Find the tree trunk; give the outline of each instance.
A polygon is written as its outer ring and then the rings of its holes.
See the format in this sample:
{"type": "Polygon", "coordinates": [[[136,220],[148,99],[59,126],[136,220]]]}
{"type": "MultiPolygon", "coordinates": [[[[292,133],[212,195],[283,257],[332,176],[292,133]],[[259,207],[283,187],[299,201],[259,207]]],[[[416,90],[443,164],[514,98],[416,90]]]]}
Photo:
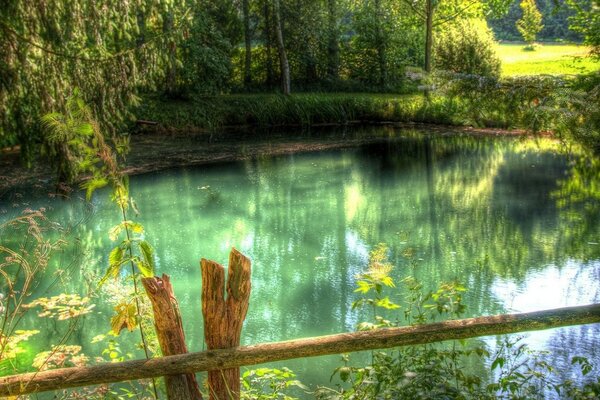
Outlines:
{"type": "Polygon", "coordinates": [[[387,74],[386,49],[387,45],[381,25],[383,20],[383,11],[381,5],[381,0],[375,0],[375,10],[377,18],[376,33],[377,55],[379,67],[379,84],[382,88],[386,85],[387,81],[387,74]]]}
{"type": "Polygon", "coordinates": [[[176,44],[173,38],[169,36],[173,35],[174,19],[172,11],[168,11],[165,16],[163,23],[163,32],[166,36],[168,57],[166,73],[165,90],[168,95],[174,95],[176,92],[176,44]]]}
{"type": "Polygon", "coordinates": [[[328,58],[327,73],[329,78],[333,80],[337,80],[339,76],[339,41],[338,43],[339,36],[337,18],[337,0],[328,0],[327,4],[328,8],[328,44],[327,48],[328,54],[328,58]]]}
{"type": "Polygon", "coordinates": [[[272,56],[272,34],[271,29],[272,19],[270,11],[270,4],[269,0],[265,0],[263,11],[264,11],[264,33],[265,37],[266,57],[266,82],[267,87],[272,88],[274,84],[274,76],[272,56]]]}
{"type": "Polygon", "coordinates": [[[425,55],[425,71],[430,74],[431,70],[432,58],[433,36],[433,25],[434,9],[433,0],[426,0],[426,8],[425,12],[426,16],[426,32],[425,55]]]}
{"type": "MultiPolygon", "coordinates": [[[[205,339],[208,349],[224,349],[238,347],[240,343],[242,325],[247,313],[251,287],[250,278],[250,260],[236,250],[232,248],[229,258],[228,276],[226,290],[228,298],[224,298],[225,275],[223,266],[215,262],[204,259],[201,260],[202,283],[202,311],[204,319],[204,329],[205,339]]],[[[240,398],[240,376],[239,367],[209,371],[208,376],[208,385],[211,400],[234,400],[240,398]]]]}
{"type": "Polygon", "coordinates": [[[283,37],[280,4],[280,0],[274,0],[274,8],[275,24],[277,43],[278,50],[280,62],[281,82],[282,91],[284,95],[289,95],[291,91],[290,73],[288,60],[284,44],[283,37]]]}
{"type": "Polygon", "coordinates": [[[244,33],[245,47],[244,77],[244,82],[245,86],[249,86],[252,82],[251,67],[251,59],[252,55],[251,36],[250,24],[249,7],[249,0],[243,0],[242,4],[243,12],[244,33]]]}
{"type": "MultiPolygon", "coordinates": [[[[181,317],[177,301],[174,295],[169,276],[163,274],[162,278],[156,277],[142,279],[142,283],[151,302],[153,308],[155,328],[163,356],[180,354],[184,354],[188,352],[185,340],[181,317]]],[[[203,400],[194,373],[177,375],[166,375],[165,378],[168,400],[203,400]]]]}

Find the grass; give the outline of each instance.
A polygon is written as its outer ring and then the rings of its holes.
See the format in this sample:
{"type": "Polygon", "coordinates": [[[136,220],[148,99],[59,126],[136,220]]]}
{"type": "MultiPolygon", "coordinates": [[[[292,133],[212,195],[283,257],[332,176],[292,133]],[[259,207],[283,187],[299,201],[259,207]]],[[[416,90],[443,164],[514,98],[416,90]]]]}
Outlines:
{"type": "MultiPolygon", "coordinates": [[[[295,93],[288,97],[272,93],[238,94],[193,97],[186,101],[168,100],[157,97],[147,97],[136,113],[137,119],[157,121],[159,129],[174,132],[189,132],[219,129],[226,126],[269,126],[331,124],[342,124],[350,122],[422,122],[434,124],[455,125],[471,124],[488,127],[501,127],[520,126],[513,116],[515,110],[489,113],[485,120],[473,119],[472,114],[478,115],[483,114],[481,107],[469,103],[469,99],[462,96],[447,98],[432,95],[431,101],[425,101],[423,94],[347,93],[314,92],[310,93],[295,93]]],[[[526,51],[523,44],[498,44],[497,51],[503,62],[503,77],[545,74],[556,75],[579,74],[600,69],[600,62],[584,57],[588,50],[585,46],[554,44],[541,45],[534,51],[526,51]]],[[[517,95],[531,86],[518,87],[518,80],[511,88],[517,95]]],[[[520,106],[529,104],[530,99],[521,101],[520,106]]],[[[524,108],[530,113],[537,109],[524,108]]]]}
{"type": "Polygon", "coordinates": [[[595,61],[588,57],[586,57],[589,51],[587,47],[579,45],[563,44],[538,44],[534,51],[524,50],[525,44],[497,44],[496,51],[502,62],[502,76],[514,76],[548,74],[554,75],[571,74],[578,74],[590,72],[600,69],[600,61],[595,61]]]}
{"type": "Polygon", "coordinates": [[[255,125],[262,126],[295,125],[309,125],[329,123],[344,123],[357,121],[368,122],[392,121],[397,122],[425,122],[443,124],[456,124],[448,112],[444,110],[441,104],[434,101],[426,102],[422,94],[405,95],[359,93],[300,93],[287,96],[272,94],[247,94],[225,95],[195,98],[189,101],[166,101],[158,99],[148,99],[136,114],[139,119],[157,121],[161,126],[170,130],[183,131],[191,131],[201,129],[213,129],[225,126],[255,125]]]}

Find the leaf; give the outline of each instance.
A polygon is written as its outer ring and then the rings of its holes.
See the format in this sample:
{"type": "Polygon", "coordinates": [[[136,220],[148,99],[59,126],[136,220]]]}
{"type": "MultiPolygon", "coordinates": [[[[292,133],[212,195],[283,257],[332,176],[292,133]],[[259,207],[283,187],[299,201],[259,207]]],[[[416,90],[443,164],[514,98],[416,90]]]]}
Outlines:
{"type": "Polygon", "coordinates": [[[368,293],[372,287],[373,286],[369,283],[365,281],[357,281],[358,288],[353,292],[359,292],[365,294],[363,293],[368,293]]]}
{"type": "Polygon", "coordinates": [[[83,123],[79,125],[75,128],[75,132],[81,135],[86,136],[91,136],[94,132],[92,124],[88,123],[83,123]]]}
{"type": "Polygon", "coordinates": [[[117,266],[121,265],[123,261],[124,251],[122,247],[121,246],[117,246],[110,252],[109,257],[109,267],[117,266]]]}
{"type": "Polygon", "coordinates": [[[357,330],[360,331],[364,331],[373,330],[377,328],[377,327],[375,324],[367,322],[362,322],[357,325],[357,330]]]}
{"type": "Polygon", "coordinates": [[[110,277],[116,278],[120,271],[122,265],[128,260],[124,258],[124,251],[121,246],[117,246],[110,252],[109,257],[109,266],[105,274],[99,282],[99,286],[102,286],[110,277]]]}
{"type": "MultiPolygon", "coordinates": [[[[107,185],[108,181],[104,178],[97,177],[87,181],[82,184],[82,188],[86,189],[86,200],[90,200],[92,195],[94,191],[103,187],[107,185]]],[[[83,171],[86,168],[82,168],[83,171]]]]}
{"type": "Polygon", "coordinates": [[[131,207],[134,212],[136,216],[139,216],[140,212],[138,208],[137,204],[134,199],[130,197],[130,201],[131,207]]]}
{"type": "Polygon", "coordinates": [[[144,275],[145,277],[149,277],[154,276],[155,265],[154,258],[154,250],[150,244],[146,241],[140,241],[139,244],[140,251],[143,257],[144,261],[147,266],[149,271],[149,275],[145,274],[140,270],[144,275]]]}
{"type": "Polygon", "coordinates": [[[391,310],[400,308],[400,306],[390,301],[389,297],[385,297],[377,300],[375,303],[376,306],[391,310]]]}
{"type": "Polygon", "coordinates": [[[130,220],[125,220],[127,221],[123,221],[109,230],[109,237],[112,241],[116,241],[121,232],[125,229],[138,234],[144,233],[144,227],[140,224],[130,220]]]}
{"type": "Polygon", "coordinates": [[[152,268],[144,261],[139,259],[140,258],[136,258],[135,261],[136,266],[140,272],[143,276],[144,277],[152,277],[154,276],[154,272],[152,268]]]}
{"type": "Polygon", "coordinates": [[[123,225],[122,224],[118,224],[110,229],[109,232],[109,237],[111,241],[116,241],[120,233],[123,229],[123,225]]]}
{"type": "Polygon", "coordinates": [[[127,328],[130,332],[134,330],[137,325],[136,312],[136,308],[135,304],[131,303],[121,303],[114,307],[114,310],[118,313],[111,318],[111,329],[114,334],[118,335],[122,329],[127,328]]]}
{"type": "Polygon", "coordinates": [[[497,357],[493,362],[491,366],[491,370],[493,371],[494,370],[499,366],[501,369],[504,365],[505,359],[502,357],[497,357]]]}

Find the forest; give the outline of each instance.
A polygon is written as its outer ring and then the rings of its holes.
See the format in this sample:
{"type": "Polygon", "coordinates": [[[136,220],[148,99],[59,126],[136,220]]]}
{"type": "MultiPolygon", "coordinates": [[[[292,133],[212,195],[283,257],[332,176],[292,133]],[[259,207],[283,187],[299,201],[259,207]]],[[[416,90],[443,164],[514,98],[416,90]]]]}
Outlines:
{"type": "Polygon", "coordinates": [[[198,399],[591,399],[600,397],[600,291],[600,0],[139,0],[117,1],[65,0],[3,0],[0,10],[0,395],[10,399],[198,399]]]}

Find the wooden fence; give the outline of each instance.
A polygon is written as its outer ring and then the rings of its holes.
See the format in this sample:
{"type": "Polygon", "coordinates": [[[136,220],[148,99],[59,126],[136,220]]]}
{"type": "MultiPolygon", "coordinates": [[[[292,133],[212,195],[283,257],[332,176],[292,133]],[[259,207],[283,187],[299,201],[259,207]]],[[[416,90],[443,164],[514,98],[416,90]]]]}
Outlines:
{"type": "MultiPolygon", "coordinates": [[[[224,271],[217,263],[202,260],[203,284],[203,304],[212,304],[203,311],[217,314],[211,320],[205,316],[205,334],[227,334],[230,342],[208,339],[210,351],[178,354],[156,358],[103,364],[92,366],[66,368],[8,376],[0,378],[0,396],[8,396],[163,376],[171,378],[181,375],[182,379],[170,379],[181,384],[178,390],[167,388],[170,400],[201,398],[192,373],[203,371],[229,371],[229,375],[221,372],[213,374],[213,381],[209,380],[210,398],[219,400],[231,397],[231,385],[234,380],[239,383],[239,367],[283,360],[379,349],[485,336],[540,330],[583,324],[600,323],[600,304],[596,304],[525,313],[481,317],[412,326],[340,334],[239,347],[239,331],[246,312],[250,288],[250,261],[234,250],[230,258],[229,278],[227,284],[227,300],[223,292],[224,271]],[[218,392],[219,385],[224,385],[228,393],[218,392]],[[228,316],[228,310],[235,314],[228,316]]],[[[163,354],[173,354],[168,352],[163,348],[163,354]]]]}
{"type": "Polygon", "coordinates": [[[541,330],[573,325],[600,323],[600,303],[583,306],[571,307],[527,313],[491,316],[465,319],[423,325],[339,334],[280,342],[244,346],[230,349],[220,349],[155,358],[114,363],[109,363],[86,367],[75,367],[9,376],[0,378],[0,396],[5,396],[61,389],[74,387],[204,371],[219,370],[276,361],[298,358],[337,354],[348,352],[379,349],[493,335],[541,330]]]}

